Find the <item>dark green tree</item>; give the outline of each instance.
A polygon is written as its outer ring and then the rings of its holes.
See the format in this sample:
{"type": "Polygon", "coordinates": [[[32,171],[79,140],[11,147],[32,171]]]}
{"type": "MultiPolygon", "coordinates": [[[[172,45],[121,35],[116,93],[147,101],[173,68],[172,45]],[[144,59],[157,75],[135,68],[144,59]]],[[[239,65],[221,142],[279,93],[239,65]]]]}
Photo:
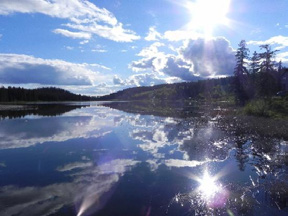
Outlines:
{"type": "Polygon", "coordinates": [[[255,50],[252,57],[251,56],[250,69],[250,74],[257,74],[255,73],[259,72],[260,68],[260,57],[259,55],[255,50]]]}
{"type": "Polygon", "coordinates": [[[249,98],[250,93],[250,85],[248,79],[249,73],[247,69],[247,62],[249,58],[249,50],[246,46],[246,44],[245,40],[240,40],[242,41],[238,44],[238,48],[235,55],[236,61],[236,65],[234,69],[234,73],[235,99],[236,103],[240,104],[244,104],[249,98]]]}
{"type": "Polygon", "coordinates": [[[251,97],[253,97],[255,96],[256,82],[259,70],[260,70],[260,57],[259,55],[255,50],[251,58],[250,59],[250,65],[249,63],[250,69],[249,68],[250,74],[250,78],[249,80],[251,88],[250,87],[251,97]]]}
{"type": "Polygon", "coordinates": [[[246,42],[245,40],[241,40],[241,42],[237,45],[239,46],[236,52],[236,56],[235,54],[236,60],[236,65],[234,71],[234,75],[238,77],[242,77],[249,74],[248,70],[247,69],[247,65],[248,65],[247,61],[249,58],[249,50],[246,46],[246,42]]]}
{"type": "Polygon", "coordinates": [[[277,72],[277,64],[275,60],[274,59],[278,50],[272,50],[270,45],[268,44],[264,44],[266,45],[262,45],[261,44],[260,49],[265,51],[259,54],[260,62],[260,66],[259,75],[257,78],[257,95],[261,97],[270,96],[276,94],[276,93],[279,89],[279,81],[278,83],[279,76],[277,72]]]}
{"type": "Polygon", "coordinates": [[[271,73],[275,72],[277,65],[277,64],[274,60],[276,53],[280,50],[271,50],[271,46],[268,44],[264,44],[266,45],[260,45],[260,49],[265,51],[261,53],[259,53],[259,56],[261,60],[260,67],[260,71],[263,73],[271,73]]]}

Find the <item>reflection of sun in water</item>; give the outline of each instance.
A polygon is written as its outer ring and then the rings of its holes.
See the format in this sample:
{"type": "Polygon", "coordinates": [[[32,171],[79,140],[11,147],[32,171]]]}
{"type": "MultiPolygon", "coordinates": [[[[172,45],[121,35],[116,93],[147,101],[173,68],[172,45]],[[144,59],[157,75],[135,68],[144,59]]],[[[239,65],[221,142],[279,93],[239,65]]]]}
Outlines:
{"type": "Polygon", "coordinates": [[[205,36],[211,36],[213,29],[218,25],[227,25],[228,23],[228,19],[226,16],[229,10],[230,2],[230,0],[196,0],[196,2],[190,2],[192,1],[187,2],[186,7],[190,12],[192,17],[190,22],[189,25],[190,28],[199,30],[204,33],[205,36]]]}
{"type": "Polygon", "coordinates": [[[220,188],[220,186],[216,184],[215,179],[209,175],[207,171],[204,174],[203,178],[200,180],[200,184],[199,189],[203,196],[208,199],[215,195],[219,190],[220,188]]]}

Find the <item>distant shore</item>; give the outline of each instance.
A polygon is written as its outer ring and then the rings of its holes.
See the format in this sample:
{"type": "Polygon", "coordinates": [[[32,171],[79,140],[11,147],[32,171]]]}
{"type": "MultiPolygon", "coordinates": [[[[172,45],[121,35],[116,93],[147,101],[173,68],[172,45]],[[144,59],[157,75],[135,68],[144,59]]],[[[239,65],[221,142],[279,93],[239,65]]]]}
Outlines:
{"type": "Polygon", "coordinates": [[[0,111],[9,110],[21,110],[27,107],[26,105],[18,105],[4,104],[0,104],[0,111]]]}

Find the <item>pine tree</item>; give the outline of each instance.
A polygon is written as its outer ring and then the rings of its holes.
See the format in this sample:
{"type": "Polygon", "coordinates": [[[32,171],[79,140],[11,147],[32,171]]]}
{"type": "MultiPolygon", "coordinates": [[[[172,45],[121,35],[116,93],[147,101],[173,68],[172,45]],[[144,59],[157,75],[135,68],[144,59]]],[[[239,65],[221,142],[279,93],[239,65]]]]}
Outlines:
{"type": "Polygon", "coordinates": [[[249,50],[246,46],[246,44],[245,40],[241,40],[241,42],[237,45],[239,46],[237,50],[235,55],[236,59],[236,65],[234,70],[234,74],[235,80],[234,79],[235,93],[235,97],[236,103],[244,104],[248,99],[249,97],[249,90],[250,86],[248,81],[248,77],[249,73],[247,69],[247,61],[249,58],[249,50]]]}
{"type": "Polygon", "coordinates": [[[260,67],[258,80],[257,87],[257,92],[258,96],[262,97],[265,96],[270,96],[276,94],[276,93],[279,89],[278,76],[279,78],[276,68],[277,68],[277,64],[274,60],[275,57],[278,50],[271,50],[271,46],[268,44],[264,44],[266,45],[262,45],[261,44],[260,49],[265,51],[259,54],[260,60],[260,67]]]}
{"type": "Polygon", "coordinates": [[[260,68],[260,57],[259,55],[255,50],[252,57],[251,56],[250,70],[251,74],[257,74],[255,73],[259,72],[260,68]]]}
{"type": "Polygon", "coordinates": [[[241,40],[241,42],[237,45],[239,46],[236,53],[235,58],[236,56],[236,66],[234,70],[234,75],[237,76],[241,76],[249,74],[247,68],[247,61],[249,58],[249,50],[246,46],[246,42],[245,40],[241,40]]]}
{"type": "Polygon", "coordinates": [[[272,73],[275,72],[276,65],[277,65],[275,61],[273,59],[275,58],[276,54],[279,50],[271,50],[271,46],[268,44],[264,44],[266,45],[261,45],[260,48],[262,51],[264,48],[264,52],[259,54],[260,60],[261,58],[260,68],[260,72],[272,73]]]}

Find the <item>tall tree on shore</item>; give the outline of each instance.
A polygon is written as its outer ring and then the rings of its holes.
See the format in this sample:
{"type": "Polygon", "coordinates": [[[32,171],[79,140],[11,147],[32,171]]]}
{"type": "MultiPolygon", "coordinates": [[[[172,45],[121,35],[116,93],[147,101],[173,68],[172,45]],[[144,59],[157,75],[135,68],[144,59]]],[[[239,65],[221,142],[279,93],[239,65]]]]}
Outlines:
{"type": "Polygon", "coordinates": [[[247,69],[247,61],[249,58],[249,50],[246,46],[246,42],[245,40],[241,40],[241,42],[237,45],[239,46],[236,52],[236,56],[235,54],[236,60],[236,66],[234,70],[234,75],[237,77],[243,77],[244,75],[248,75],[249,73],[247,69]]]}
{"type": "Polygon", "coordinates": [[[250,85],[248,79],[249,73],[247,67],[247,61],[249,58],[249,50],[246,46],[246,41],[244,40],[240,40],[242,41],[238,44],[238,48],[235,55],[236,61],[236,65],[234,70],[234,74],[235,80],[234,79],[235,93],[235,97],[236,103],[240,103],[241,104],[245,103],[246,100],[248,100],[250,92],[249,91],[250,85]]]}
{"type": "Polygon", "coordinates": [[[279,89],[278,84],[278,80],[279,76],[277,72],[277,64],[275,60],[274,62],[274,59],[278,50],[272,50],[270,45],[268,44],[264,44],[266,45],[262,45],[261,44],[260,49],[265,51],[259,54],[260,62],[260,67],[258,80],[257,87],[257,95],[261,97],[274,95],[279,89]]]}
{"type": "Polygon", "coordinates": [[[256,88],[257,85],[256,84],[257,77],[260,69],[260,57],[259,55],[255,50],[251,58],[250,59],[250,65],[249,63],[250,69],[250,80],[249,78],[251,88],[250,89],[251,93],[250,96],[253,97],[255,96],[256,88]]]}
{"type": "Polygon", "coordinates": [[[271,46],[268,44],[264,44],[266,45],[260,45],[260,49],[265,51],[261,53],[259,53],[260,60],[261,58],[260,70],[263,74],[263,72],[270,73],[271,73],[275,72],[277,64],[274,60],[275,57],[278,50],[271,50],[271,46]]]}
{"type": "Polygon", "coordinates": [[[258,71],[259,73],[260,67],[260,57],[259,55],[255,50],[251,58],[250,67],[250,73],[255,75],[258,71]]]}

